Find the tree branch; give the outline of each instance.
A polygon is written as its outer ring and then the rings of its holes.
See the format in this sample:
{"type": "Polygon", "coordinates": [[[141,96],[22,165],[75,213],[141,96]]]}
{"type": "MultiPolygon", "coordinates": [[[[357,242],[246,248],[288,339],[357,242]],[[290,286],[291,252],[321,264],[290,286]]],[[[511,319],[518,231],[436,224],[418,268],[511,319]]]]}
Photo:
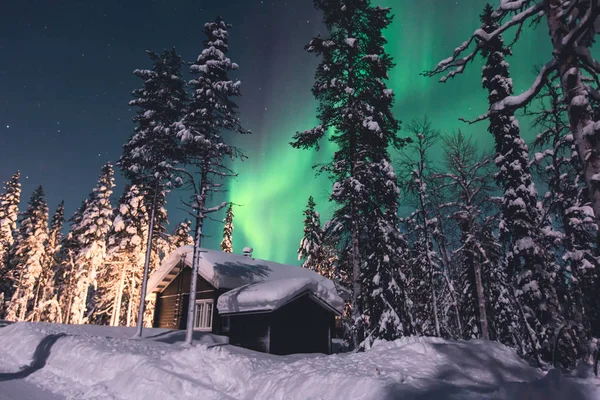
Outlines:
{"type": "Polygon", "coordinates": [[[534,81],[531,87],[519,95],[507,97],[491,105],[491,111],[498,112],[504,111],[505,109],[514,110],[524,107],[540,92],[546,82],[546,79],[549,74],[557,68],[558,64],[557,59],[553,59],[543,66],[540,72],[534,81]]]}

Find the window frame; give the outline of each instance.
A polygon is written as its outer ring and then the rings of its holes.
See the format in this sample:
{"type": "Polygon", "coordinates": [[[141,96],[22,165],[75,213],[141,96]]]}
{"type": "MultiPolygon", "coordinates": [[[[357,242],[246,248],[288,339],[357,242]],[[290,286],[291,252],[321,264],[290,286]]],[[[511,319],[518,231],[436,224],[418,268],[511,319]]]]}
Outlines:
{"type": "Polygon", "coordinates": [[[194,312],[194,330],[196,331],[211,332],[213,327],[214,311],[214,299],[197,299],[196,302],[194,312]],[[206,322],[207,315],[207,307],[210,303],[210,311],[209,315],[208,326],[199,326],[198,322],[199,311],[198,309],[201,304],[203,307],[201,318],[206,322]]]}

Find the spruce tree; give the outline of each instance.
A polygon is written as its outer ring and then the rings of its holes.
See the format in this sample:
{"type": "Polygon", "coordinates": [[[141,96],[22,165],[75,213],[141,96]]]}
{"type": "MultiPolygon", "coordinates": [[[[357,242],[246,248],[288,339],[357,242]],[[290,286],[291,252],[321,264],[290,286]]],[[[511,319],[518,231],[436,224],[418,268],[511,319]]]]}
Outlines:
{"type": "Polygon", "coordinates": [[[73,272],[71,289],[73,298],[71,302],[69,319],[71,323],[80,324],[87,321],[86,308],[89,314],[95,311],[95,304],[88,302],[94,299],[94,292],[97,286],[97,274],[102,275],[105,265],[107,236],[112,224],[112,209],[110,198],[114,184],[112,164],[108,163],[103,166],[99,180],[89,197],[81,214],[81,219],[78,224],[72,227],[71,238],[74,241],[72,259],[75,268],[73,272]]]}
{"type": "Polygon", "coordinates": [[[234,228],[233,221],[234,215],[232,209],[232,204],[230,204],[227,210],[226,216],[224,220],[223,219],[224,224],[223,233],[223,238],[220,245],[222,252],[233,253],[232,237],[232,233],[234,228]]]}
{"type": "Polygon", "coordinates": [[[171,238],[172,242],[172,251],[180,247],[194,244],[193,238],[190,234],[191,230],[191,221],[185,220],[177,225],[171,238]]]}
{"type": "MultiPolygon", "coordinates": [[[[157,211],[162,209],[160,202],[166,188],[172,185],[173,167],[179,161],[177,153],[178,149],[176,135],[172,125],[180,119],[185,108],[188,98],[181,72],[182,58],[172,49],[159,55],[150,51],[146,51],[153,63],[153,70],[135,70],[134,74],[144,81],[143,87],[132,92],[135,97],[129,105],[139,108],[133,120],[137,125],[133,135],[124,147],[122,155],[118,163],[126,177],[145,192],[150,215],[149,230],[146,247],[146,256],[141,286],[141,299],[145,298],[146,288],[152,254],[152,245],[154,238],[158,236],[155,231],[157,211]]],[[[143,300],[138,315],[136,336],[141,338],[142,332],[144,308],[145,304],[143,300]]]]}
{"type": "Polygon", "coordinates": [[[295,134],[292,146],[296,148],[319,148],[319,142],[329,131],[329,140],[338,146],[332,161],[324,165],[321,170],[328,173],[334,183],[330,199],[337,207],[331,220],[326,223],[325,229],[337,246],[339,258],[352,277],[353,287],[352,309],[354,326],[353,342],[355,347],[368,346],[376,339],[393,339],[413,332],[409,311],[410,302],[406,293],[406,274],[402,271],[406,245],[399,231],[397,211],[399,191],[394,170],[390,162],[389,147],[400,148],[406,141],[398,136],[399,122],[392,115],[393,92],[386,87],[385,80],[394,64],[383,48],[387,41],[381,33],[391,22],[390,10],[371,6],[369,0],[315,0],[315,6],[324,13],[324,22],[329,32],[329,37],[314,37],[306,47],[308,51],[322,57],[322,61],[318,67],[312,91],[319,102],[320,125],[310,130],[295,134]]]}
{"type": "Polygon", "coordinates": [[[228,30],[230,26],[220,17],[213,22],[205,23],[204,30],[207,40],[203,42],[204,48],[196,61],[191,65],[190,72],[195,76],[189,83],[193,93],[188,109],[181,121],[177,123],[177,133],[181,143],[180,147],[182,160],[187,169],[178,170],[186,179],[193,192],[190,207],[194,215],[195,224],[194,241],[194,249],[187,324],[186,343],[192,344],[197,274],[204,220],[207,214],[215,212],[227,206],[227,201],[210,208],[207,203],[211,194],[222,191],[223,180],[236,175],[226,164],[226,159],[244,158],[239,151],[224,140],[222,133],[226,131],[244,134],[249,132],[242,127],[237,116],[237,106],[232,99],[240,95],[240,82],[231,80],[228,76],[230,72],[238,69],[238,65],[234,63],[227,57],[229,36],[228,30]]]}
{"type": "Polygon", "coordinates": [[[315,209],[316,203],[311,195],[308,200],[307,207],[304,212],[304,235],[300,242],[300,246],[298,250],[298,260],[303,260],[302,267],[310,269],[329,279],[339,284],[339,279],[334,262],[336,259],[333,250],[326,244],[324,232],[321,226],[320,217],[319,213],[315,209]]]}
{"type": "Polygon", "coordinates": [[[70,229],[67,235],[62,241],[59,256],[59,263],[57,272],[55,276],[59,305],[61,312],[60,322],[65,323],[70,323],[71,310],[74,296],[75,278],[78,269],[77,260],[77,256],[80,252],[82,244],[79,240],[77,228],[81,225],[83,218],[83,214],[88,206],[89,199],[85,199],[69,220],[70,225],[70,229]]]}
{"type": "MultiPolygon", "coordinates": [[[[33,304],[34,316],[34,320],[45,320],[46,317],[57,317],[59,307],[57,302],[55,285],[56,281],[56,274],[59,261],[58,256],[63,238],[62,235],[62,230],[64,223],[64,200],[58,206],[52,217],[49,229],[48,240],[46,244],[45,257],[43,265],[43,270],[36,288],[36,293],[33,304]]],[[[56,320],[48,321],[49,322],[56,322],[56,320]]]]}
{"type": "Polygon", "coordinates": [[[10,262],[16,273],[14,284],[14,291],[6,312],[6,319],[24,321],[33,309],[33,302],[35,295],[35,289],[43,272],[45,257],[46,243],[48,239],[48,208],[43,189],[40,185],[34,192],[31,197],[28,208],[23,215],[21,220],[17,239],[13,245],[10,262]]]}
{"type": "Polygon", "coordinates": [[[11,270],[8,263],[10,249],[14,241],[14,236],[16,231],[18,215],[18,208],[20,200],[21,190],[20,181],[20,173],[17,171],[5,185],[4,192],[0,194],[0,318],[4,313],[4,303],[8,301],[12,294],[12,284],[15,272],[11,270]]]}
{"type": "Polygon", "coordinates": [[[135,313],[139,306],[139,286],[143,275],[145,238],[148,234],[148,217],[143,194],[136,185],[128,185],[120,199],[108,238],[107,249],[107,266],[98,289],[99,319],[113,326],[118,326],[123,320],[127,327],[132,324],[135,313]]]}

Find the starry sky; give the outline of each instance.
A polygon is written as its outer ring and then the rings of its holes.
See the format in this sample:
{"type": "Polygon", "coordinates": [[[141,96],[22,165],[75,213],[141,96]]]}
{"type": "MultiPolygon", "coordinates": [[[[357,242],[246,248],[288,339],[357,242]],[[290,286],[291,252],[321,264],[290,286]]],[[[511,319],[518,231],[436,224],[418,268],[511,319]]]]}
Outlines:
{"type": "MultiPolygon", "coordinates": [[[[296,252],[302,233],[302,213],[309,195],[314,196],[324,221],[333,209],[327,200],[331,185],[325,177],[315,178],[311,165],[327,160],[335,149],[326,144],[319,153],[294,149],[288,144],[294,133],[316,125],[316,103],[310,91],[318,59],[302,49],[317,33],[327,34],[312,0],[233,0],[213,1],[191,0],[112,0],[94,1],[72,0],[21,0],[4,2],[0,18],[0,181],[7,181],[16,170],[21,170],[23,187],[22,210],[36,185],[44,185],[51,211],[64,199],[67,215],[71,215],[93,187],[105,161],[117,162],[122,146],[132,133],[134,111],[128,107],[131,91],[142,84],[132,73],[134,69],[152,67],[144,51],[175,47],[187,62],[195,59],[201,50],[203,24],[221,14],[231,24],[229,57],[241,67],[233,77],[241,80],[243,97],[238,100],[242,123],[254,134],[234,139],[249,159],[237,166],[238,178],[230,183],[227,198],[235,203],[234,252],[240,252],[243,246],[253,246],[255,257],[297,265],[296,252]]],[[[486,92],[481,88],[479,60],[468,67],[466,73],[445,84],[418,75],[449,55],[479,25],[478,18],[486,0],[373,0],[373,4],[392,8],[395,20],[384,34],[388,40],[387,49],[398,64],[390,74],[389,86],[396,92],[395,116],[404,122],[427,115],[435,127],[449,133],[458,129],[476,137],[482,149],[492,144],[485,123],[467,126],[458,117],[473,118],[486,111],[486,92]]],[[[515,48],[511,67],[516,93],[526,89],[533,78],[533,65],[542,63],[551,55],[545,25],[525,34],[515,48]]],[[[186,194],[172,191],[168,198],[169,219],[173,225],[186,217],[179,200],[186,194]]],[[[218,248],[222,228],[212,221],[206,228],[205,247],[218,248]]],[[[119,197],[125,182],[117,173],[114,201],[119,197]]],[[[527,124],[522,125],[526,139],[534,137],[527,124]]]]}

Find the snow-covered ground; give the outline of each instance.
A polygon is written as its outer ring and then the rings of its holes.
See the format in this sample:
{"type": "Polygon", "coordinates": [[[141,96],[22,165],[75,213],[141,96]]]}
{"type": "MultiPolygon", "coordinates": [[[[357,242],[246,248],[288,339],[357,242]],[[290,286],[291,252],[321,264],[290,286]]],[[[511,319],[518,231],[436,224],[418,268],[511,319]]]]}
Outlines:
{"type": "Polygon", "coordinates": [[[433,338],[406,338],[394,342],[378,343],[370,351],[355,354],[274,356],[254,352],[226,344],[226,338],[207,334],[198,334],[198,344],[191,348],[182,346],[183,332],[147,328],[144,340],[131,340],[135,328],[117,328],[81,325],[75,326],[35,323],[16,323],[0,327],[0,399],[18,399],[41,398],[55,400],[63,398],[97,400],[122,399],[136,400],[197,399],[323,400],[327,399],[362,400],[411,399],[531,399],[600,399],[600,380],[591,375],[589,368],[580,368],[579,377],[562,375],[555,370],[547,374],[527,365],[511,350],[497,343],[481,341],[456,342],[433,338]],[[41,397],[44,389],[56,394],[41,397]]]}

